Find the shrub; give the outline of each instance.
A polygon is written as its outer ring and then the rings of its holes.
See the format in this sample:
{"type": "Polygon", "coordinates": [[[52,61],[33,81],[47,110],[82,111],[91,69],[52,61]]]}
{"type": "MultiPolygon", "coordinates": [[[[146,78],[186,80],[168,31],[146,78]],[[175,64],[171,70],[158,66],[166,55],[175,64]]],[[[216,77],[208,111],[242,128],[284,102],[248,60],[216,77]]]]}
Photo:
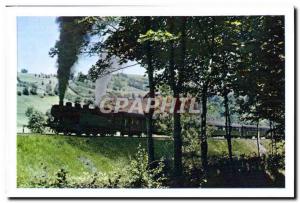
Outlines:
{"type": "Polygon", "coordinates": [[[155,167],[151,169],[148,167],[148,157],[145,149],[143,149],[140,144],[137,149],[137,152],[134,158],[130,162],[130,164],[126,171],[125,176],[124,186],[126,187],[135,188],[158,188],[162,187],[164,182],[166,178],[163,173],[164,165],[163,161],[162,160],[158,162],[157,167],[155,167]]]}
{"type": "Polygon", "coordinates": [[[33,84],[30,90],[30,93],[33,95],[37,95],[37,85],[35,84],[33,84]]]}
{"type": "Polygon", "coordinates": [[[29,91],[27,87],[26,86],[23,90],[23,95],[29,95],[29,91]]]}
{"type": "Polygon", "coordinates": [[[68,171],[62,168],[58,172],[53,175],[46,172],[47,167],[42,165],[45,172],[40,176],[33,179],[30,184],[35,187],[68,188],[159,188],[163,187],[164,183],[166,179],[163,173],[164,165],[162,161],[159,161],[156,167],[149,169],[148,164],[148,160],[146,151],[139,146],[137,150],[137,153],[133,159],[131,159],[129,166],[123,169],[118,170],[111,173],[99,173],[97,172],[93,174],[88,173],[84,173],[81,177],[68,177],[68,171]]]}
{"type": "Polygon", "coordinates": [[[25,114],[28,118],[28,123],[27,127],[32,131],[30,132],[37,133],[43,133],[45,131],[45,127],[46,121],[44,114],[34,109],[33,107],[28,107],[25,113],[25,114]]]}
{"type": "Polygon", "coordinates": [[[22,95],[22,92],[21,91],[17,91],[17,95],[20,96],[22,95]]]}

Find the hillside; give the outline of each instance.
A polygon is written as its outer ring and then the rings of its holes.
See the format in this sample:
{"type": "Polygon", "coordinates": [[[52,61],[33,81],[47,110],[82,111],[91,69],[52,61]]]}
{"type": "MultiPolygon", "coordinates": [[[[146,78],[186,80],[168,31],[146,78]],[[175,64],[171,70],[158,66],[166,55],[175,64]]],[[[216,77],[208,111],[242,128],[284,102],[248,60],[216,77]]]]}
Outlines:
{"type": "MultiPolygon", "coordinates": [[[[27,108],[32,106],[39,111],[46,113],[50,109],[52,105],[58,103],[57,88],[57,79],[55,75],[51,74],[50,75],[42,74],[18,73],[18,77],[17,92],[18,95],[17,100],[17,128],[18,132],[22,132],[22,126],[27,124],[27,119],[25,115],[25,112],[27,108]],[[27,96],[24,93],[24,89],[27,88],[29,92],[27,96]],[[36,89],[36,91],[32,94],[32,89],[36,89]]],[[[112,78],[108,85],[107,93],[111,95],[124,95],[129,97],[133,94],[145,95],[147,92],[147,80],[145,77],[138,75],[128,75],[121,73],[112,75],[112,78]]],[[[76,78],[69,81],[69,86],[66,92],[65,101],[69,101],[73,102],[78,101],[83,104],[88,102],[93,103],[94,99],[94,92],[95,86],[93,82],[88,80],[80,81],[76,78]]]]}

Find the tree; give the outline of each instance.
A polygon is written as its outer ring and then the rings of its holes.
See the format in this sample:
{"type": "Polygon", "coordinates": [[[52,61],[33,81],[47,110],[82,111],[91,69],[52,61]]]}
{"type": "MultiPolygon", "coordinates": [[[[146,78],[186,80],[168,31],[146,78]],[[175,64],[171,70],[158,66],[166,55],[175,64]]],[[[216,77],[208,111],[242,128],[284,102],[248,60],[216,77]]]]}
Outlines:
{"type": "MultiPolygon", "coordinates": [[[[147,68],[149,87],[149,95],[150,99],[154,99],[155,95],[155,91],[154,76],[154,72],[153,61],[152,57],[153,53],[152,46],[150,41],[146,41],[145,45],[147,61],[147,68]]],[[[148,159],[150,166],[155,159],[154,154],[154,145],[152,136],[153,132],[153,116],[154,110],[155,109],[151,108],[148,113],[147,116],[147,133],[148,141],[147,139],[148,147],[148,159]]],[[[143,32],[147,33],[152,27],[151,17],[146,17],[144,18],[145,24],[145,31],[143,32]]],[[[151,101],[152,106],[154,101],[151,101]]]]}
{"type": "Polygon", "coordinates": [[[236,17],[217,17],[217,29],[215,53],[216,53],[215,61],[218,71],[215,75],[215,80],[217,94],[220,94],[224,99],[223,103],[224,105],[225,127],[225,137],[227,141],[229,158],[231,164],[233,160],[231,137],[232,139],[231,132],[232,129],[231,124],[231,118],[230,103],[229,94],[232,94],[234,91],[234,83],[237,79],[238,68],[240,63],[240,54],[239,56],[241,24],[246,22],[244,18],[236,17]]]}
{"type": "Polygon", "coordinates": [[[28,73],[28,70],[26,69],[21,69],[21,73],[28,73]]]}
{"type": "MultiPolygon", "coordinates": [[[[175,50],[175,45],[173,40],[170,40],[169,46],[169,54],[170,52],[169,61],[169,71],[170,75],[168,83],[170,84],[171,89],[173,92],[173,96],[176,100],[176,102],[173,114],[174,127],[173,131],[174,143],[174,177],[178,177],[182,176],[182,146],[181,127],[180,114],[176,111],[178,111],[180,106],[179,99],[180,93],[182,93],[182,88],[181,84],[182,84],[183,75],[182,70],[184,69],[186,45],[185,43],[186,37],[186,19],[187,18],[183,17],[179,20],[181,21],[179,25],[181,34],[179,47],[180,49],[180,58],[179,65],[176,69],[175,64],[175,58],[174,54],[175,50]],[[176,80],[176,71],[178,72],[178,77],[177,75],[178,80],[176,80]]],[[[167,21],[169,28],[170,33],[173,34],[174,30],[175,19],[173,17],[169,17],[167,21]]]]}
{"type": "Polygon", "coordinates": [[[28,118],[28,123],[27,127],[32,131],[30,132],[37,133],[44,133],[45,129],[46,121],[45,115],[42,113],[34,109],[32,108],[34,107],[30,107],[26,110],[25,114],[28,118]]]}
{"type": "Polygon", "coordinates": [[[24,87],[23,91],[23,95],[27,95],[28,97],[29,93],[28,87],[24,87]]]}
{"type": "Polygon", "coordinates": [[[77,78],[78,81],[81,82],[85,82],[83,81],[87,80],[87,75],[86,75],[81,72],[79,72],[77,78]]]}
{"type": "Polygon", "coordinates": [[[33,95],[37,95],[37,85],[35,84],[33,84],[30,89],[30,93],[33,95]]]}
{"type": "MultiPolygon", "coordinates": [[[[238,98],[239,110],[244,118],[256,123],[258,128],[260,120],[265,119],[276,122],[280,134],[284,135],[284,53],[284,17],[264,16],[262,17],[256,17],[248,18],[248,22],[243,25],[241,35],[242,35],[243,45],[240,50],[242,63],[239,72],[240,77],[237,81],[237,89],[236,93],[238,98]]],[[[258,129],[257,131],[257,138],[258,156],[259,154],[259,144],[258,129]]]]}
{"type": "MultiPolygon", "coordinates": [[[[146,68],[149,82],[149,97],[154,98],[155,87],[154,76],[154,71],[156,68],[154,61],[155,58],[154,53],[153,42],[150,40],[141,40],[140,37],[148,33],[153,27],[153,25],[157,25],[155,19],[152,17],[123,17],[114,19],[104,18],[96,18],[90,19],[98,31],[95,33],[101,36],[107,36],[107,39],[102,43],[98,43],[93,47],[91,48],[90,52],[100,54],[101,56],[89,73],[92,79],[107,74],[120,69],[112,70],[109,68],[112,60],[116,60],[117,56],[120,66],[129,62],[138,63],[146,68]],[[113,25],[117,24],[117,28],[113,25]]],[[[150,165],[154,160],[154,148],[152,136],[153,130],[153,109],[151,108],[147,114],[146,126],[147,124],[148,150],[148,159],[150,165]]]]}
{"type": "MultiPolygon", "coordinates": [[[[156,71],[154,83],[160,84],[165,84],[169,85],[176,103],[173,115],[173,126],[174,148],[174,176],[180,181],[183,172],[182,165],[182,146],[181,125],[181,121],[179,112],[180,102],[179,97],[184,91],[182,83],[187,80],[187,69],[185,68],[186,52],[186,25],[187,17],[161,17],[155,19],[156,25],[155,30],[150,30],[144,35],[140,36],[140,41],[151,41],[154,48],[155,48],[157,56],[153,61],[154,66],[156,71]],[[180,56],[177,59],[174,55],[180,56]]],[[[149,79],[149,85],[151,82],[149,79]]]]}
{"type": "Polygon", "coordinates": [[[214,84],[213,79],[216,71],[215,64],[215,59],[216,55],[215,51],[216,45],[216,17],[203,17],[199,18],[195,17],[193,20],[193,27],[198,29],[191,29],[191,34],[194,38],[193,43],[189,43],[191,44],[188,51],[192,70],[189,70],[195,72],[191,76],[192,82],[193,84],[190,92],[197,97],[200,102],[201,100],[201,116],[200,120],[201,126],[200,133],[201,157],[202,167],[206,173],[208,165],[207,155],[208,151],[207,134],[207,102],[209,97],[213,94],[214,90],[214,84]]]}

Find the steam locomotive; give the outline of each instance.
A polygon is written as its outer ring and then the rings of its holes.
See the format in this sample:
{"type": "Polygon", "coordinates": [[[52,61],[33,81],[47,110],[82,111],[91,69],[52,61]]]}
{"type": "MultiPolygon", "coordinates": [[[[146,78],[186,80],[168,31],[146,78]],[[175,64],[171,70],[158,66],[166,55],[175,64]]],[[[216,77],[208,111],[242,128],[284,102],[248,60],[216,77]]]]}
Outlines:
{"type": "Polygon", "coordinates": [[[98,107],[90,109],[88,105],[83,105],[83,107],[77,103],[73,106],[71,102],[67,102],[66,105],[53,105],[51,109],[51,113],[52,117],[48,125],[55,133],[63,133],[67,135],[73,134],[82,135],[82,134],[89,135],[114,135],[119,131],[121,136],[126,135],[131,136],[135,135],[140,136],[144,133],[146,133],[146,119],[145,115],[134,113],[121,112],[115,113],[102,113],[98,107]]]}

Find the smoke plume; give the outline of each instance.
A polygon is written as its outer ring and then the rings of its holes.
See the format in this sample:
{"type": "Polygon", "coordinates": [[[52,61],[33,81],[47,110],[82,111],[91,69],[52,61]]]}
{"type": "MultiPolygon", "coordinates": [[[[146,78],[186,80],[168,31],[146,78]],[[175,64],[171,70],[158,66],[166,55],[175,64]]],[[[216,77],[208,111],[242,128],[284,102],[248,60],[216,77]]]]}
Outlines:
{"type": "Polygon", "coordinates": [[[120,67],[119,63],[118,58],[114,57],[110,57],[109,60],[108,65],[109,63],[109,67],[105,68],[106,72],[105,74],[99,74],[97,79],[95,82],[95,104],[96,106],[100,106],[100,104],[102,97],[106,94],[107,86],[110,80],[111,80],[112,74],[113,71],[119,69],[120,67]]]}
{"type": "Polygon", "coordinates": [[[84,17],[57,17],[57,23],[59,24],[59,28],[60,34],[59,39],[56,43],[55,48],[51,50],[52,55],[57,55],[57,63],[58,67],[57,74],[58,81],[59,99],[59,103],[62,104],[65,96],[65,94],[72,69],[72,68],[77,61],[80,53],[81,48],[84,44],[88,42],[88,37],[87,33],[91,26],[83,23],[79,23],[84,17]]]}

